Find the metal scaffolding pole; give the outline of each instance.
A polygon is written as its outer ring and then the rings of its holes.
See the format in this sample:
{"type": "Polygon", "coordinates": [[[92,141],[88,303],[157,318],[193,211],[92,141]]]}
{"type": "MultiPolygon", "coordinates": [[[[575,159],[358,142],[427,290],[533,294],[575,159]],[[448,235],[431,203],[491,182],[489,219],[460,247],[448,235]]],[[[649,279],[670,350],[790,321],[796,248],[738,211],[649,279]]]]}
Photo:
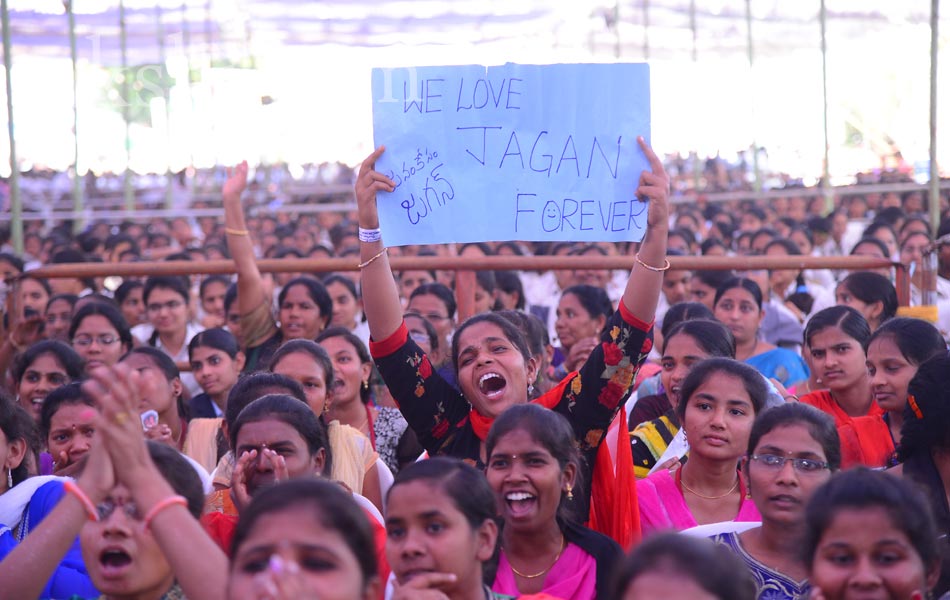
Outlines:
{"type": "Polygon", "coordinates": [[[171,150],[172,146],[170,120],[170,95],[165,75],[167,71],[164,27],[162,21],[162,9],[160,3],[156,3],[156,25],[160,67],[159,74],[162,78],[161,86],[163,94],[165,117],[166,139],[167,146],[166,151],[166,181],[164,207],[169,210],[173,205],[173,178],[171,166],[171,150]]]}
{"type": "Polygon", "coordinates": [[[615,35],[615,43],[614,54],[615,58],[619,59],[622,53],[620,29],[620,17],[621,15],[620,0],[616,0],[613,11],[613,27],[615,35]]]}
{"type": "Polygon", "coordinates": [[[930,165],[929,178],[930,176],[929,207],[931,227],[935,233],[940,223],[940,184],[937,160],[937,92],[938,74],[937,70],[938,52],[938,46],[939,0],[932,0],[931,13],[931,47],[930,80],[930,117],[929,122],[930,132],[930,147],[929,151],[930,165]]]}
{"type": "Polygon", "coordinates": [[[692,39],[691,56],[694,63],[698,61],[698,47],[697,49],[698,34],[696,14],[696,0],[690,0],[689,13],[689,20],[692,39]]]}
{"type": "MultiPolygon", "coordinates": [[[[190,25],[188,20],[187,7],[187,3],[183,1],[181,7],[182,29],[182,46],[184,54],[187,76],[187,88],[190,108],[189,119],[193,118],[195,111],[194,94],[191,69],[190,34],[190,25]]],[[[188,143],[188,147],[190,172],[194,172],[194,153],[192,144],[188,143]]],[[[192,174],[192,193],[197,192],[197,184],[198,178],[192,174]]]]}
{"type": "Polygon", "coordinates": [[[823,131],[824,137],[823,174],[822,189],[825,202],[825,213],[830,213],[834,208],[834,198],[830,181],[830,163],[829,156],[830,152],[828,110],[827,52],[826,37],[826,21],[827,15],[826,0],[821,0],[820,9],[821,50],[822,66],[822,88],[823,110],[823,131]]]}
{"type": "Polygon", "coordinates": [[[127,56],[127,40],[126,19],[124,1],[119,0],[119,15],[120,35],[121,63],[123,82],[123,118],[125,125],[125,138],[126,166],[124,176],[124,204],[127,211],[131,212],[135,209],[134,193],[131,174],[131,147],[130,124],[131,116],[130,112],[131,104],[131,76],[128,69],[127,56]]]}
{"type": "MultiPolygon", "coordinates": [[[[72,100],[73,116],[74,160],[72,165],[73,203],[73,210],[78,213],[83,210],[83,191],[82,182],[79,172],[79,137],[78,114],[78,58],[76,34],[75,30],[76,25],[73,0],[64,0],[68,17],[70,48],[73,82],[73,96],[72,100]]],[[[73,222],[74,233],[78,233],[84,225],[80,218],[73,222]]]]}
{"type": "Polygon", "coordinates": [[[649,0],[642,0],[643,24],[643,43],[644,61],[649,61],[650,54],[649,35],[649,0]]]}
{"type": "MultiPolygon", "coordinates": [[[[692,61],[695,67],[698,60],[698,32],[696,8],[696,0],[690,0],[689,15],[691,34],[692,32],[692,61]]],[[[692,174],[694,189],[700,189],[703,170],[703,166],[700,160],[699,153],[695,152],[694,156],[692,174]]]]}
{"type": "MultiPolygon", "coordinates": [[[[758,147],[755,134],[755,88],[753,80],[750,86],[750,121],[752,125],[753,133],[752,145],[755,191],[760,192],[762,189],[762,179],[760,171],[758,147]]],[[[751,0],[746,0],[747,47],[749,66],[750,79],[754,79],[754,50],[752,28],[752,19],[751,0]]]]}
{"type": "Polygon", "coordinates": [[[3,44],[7,109],[10,169],[11,240],[17,253],[23,253],[23,232],[22,209],[19,182],[19,175],[14,130],[14,115],[12,93],[12,66],[11,37],[8,6],[7,0],[0,0],[0,20],[2,20],[2,40],[3,44]]]}

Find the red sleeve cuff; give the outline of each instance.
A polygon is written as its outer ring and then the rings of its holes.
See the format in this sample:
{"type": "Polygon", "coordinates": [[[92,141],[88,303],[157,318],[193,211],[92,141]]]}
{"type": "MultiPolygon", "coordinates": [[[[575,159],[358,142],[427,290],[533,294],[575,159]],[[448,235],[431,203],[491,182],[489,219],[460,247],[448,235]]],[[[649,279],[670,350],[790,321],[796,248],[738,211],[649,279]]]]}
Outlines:
{"type": "Polygon", "coordinates": [[[619,303],[619,311],[622,318],[626,323],[645,332],[649,332],[653,326],[653,322],[647,323],[641,320],[630,312],[622,300],[619,303]]]}
{"type": "Polygon", "coordinates": [[[370,340],[369,345],[370,354],[375,358],[379,358],[387,356],[394,353],[405,344],[408,338],[408,329],[403,321],[399,328],[388,337],[378,342],[370,340]]]}

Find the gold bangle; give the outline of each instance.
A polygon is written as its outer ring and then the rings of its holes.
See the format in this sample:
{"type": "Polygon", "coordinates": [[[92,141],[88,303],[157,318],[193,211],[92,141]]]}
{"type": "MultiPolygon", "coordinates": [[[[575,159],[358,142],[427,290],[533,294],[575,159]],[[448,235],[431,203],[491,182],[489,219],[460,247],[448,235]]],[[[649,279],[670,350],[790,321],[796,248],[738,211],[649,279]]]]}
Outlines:
{"type": "Polygon", "coordinates": [[[669,260],[664,257],[664,265],[661,267],[656,267],[649,265],[642,261],[640,257],[639,252],[635,254],[636,262],[645,268],[651,271],[658,272],[663,272],[669,270],[671,266],[669,260]]]}
{"type": "Polygon", "coordinates": [[[358,264],[358,269],[362,269],[369,265],[379,258],[379,257],[388,252],[388,247],[384,247],[381,251],[366,261],[358,264]]]}
{"type": "Polygon", "coordinates": [[[246,229],[234,229],[225,227],[226,234],[234,235],[239,236],[248,236],[250,232],[246,229]]]}

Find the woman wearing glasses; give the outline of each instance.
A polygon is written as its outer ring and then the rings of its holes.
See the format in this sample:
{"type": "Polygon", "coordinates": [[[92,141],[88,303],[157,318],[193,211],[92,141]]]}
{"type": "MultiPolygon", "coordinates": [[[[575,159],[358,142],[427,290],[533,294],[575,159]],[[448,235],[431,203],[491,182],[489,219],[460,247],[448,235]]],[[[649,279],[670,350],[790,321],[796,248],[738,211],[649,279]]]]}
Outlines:
{"type": "Polygon", "coordinates": [[[759,598],[776,600],[808,597],[807,569],[800,551],[804,541],[805,507],[812,494],[838,470],[841,460],[840,444],[833,419],[813,407],[799,403],[789,403],[765,411],[754,423],[749,440],[749,452],[744,463],[744,469],[752,499],[762,517],[762,526],[739,533],[725,533],[717,535],[713,539],[735,551],[748,566],[756,582],[759,598]]]}
{"type": "Polygon", "coordinates": [[[68,332],[68,336],[73,348],[85,361],[84,369],[87,373],[99,366],[111,367],[118,362],[122,355],[131,350],[133,343],[129,327],[120,310],[109,304],[102,302],[93,302],[81,307],[73,317],[68,332]]]}
{"type": "MultiPolygon", "coordinates": [[[[154,276],[147,279],[144,285],[143,298],[151,332],[146,325],[133,328],[133,334],[148,345],[160,349],[177,364],[189,363],[188,344],[193,337],[204,328],[190,321],[189,304],[190,297],[188,283],[185,278],[174,276],[154,276]]],[[[192,373],[184,373],[181,378],[185,388],[184,398],[187,400],[203,392],[192,373]]]]}

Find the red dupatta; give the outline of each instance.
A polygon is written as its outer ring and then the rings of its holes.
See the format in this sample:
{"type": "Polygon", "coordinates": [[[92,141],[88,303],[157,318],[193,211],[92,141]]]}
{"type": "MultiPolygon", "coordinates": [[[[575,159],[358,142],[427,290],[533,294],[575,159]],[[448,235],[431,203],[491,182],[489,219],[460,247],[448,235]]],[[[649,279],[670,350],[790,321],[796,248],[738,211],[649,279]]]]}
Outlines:
{"type": "Polygon", "coordinates": [[[867,415],[856,417],[849,416],[833,398],[829,390],[821,390],[801,396],[800,401],[815,407],[834,417],[841,444],[842,458],[842,468],[863,465],[874,468],[886,466],[895,449],[888,426],[883,418],[884,411],[873,401],[867,415]]]}

